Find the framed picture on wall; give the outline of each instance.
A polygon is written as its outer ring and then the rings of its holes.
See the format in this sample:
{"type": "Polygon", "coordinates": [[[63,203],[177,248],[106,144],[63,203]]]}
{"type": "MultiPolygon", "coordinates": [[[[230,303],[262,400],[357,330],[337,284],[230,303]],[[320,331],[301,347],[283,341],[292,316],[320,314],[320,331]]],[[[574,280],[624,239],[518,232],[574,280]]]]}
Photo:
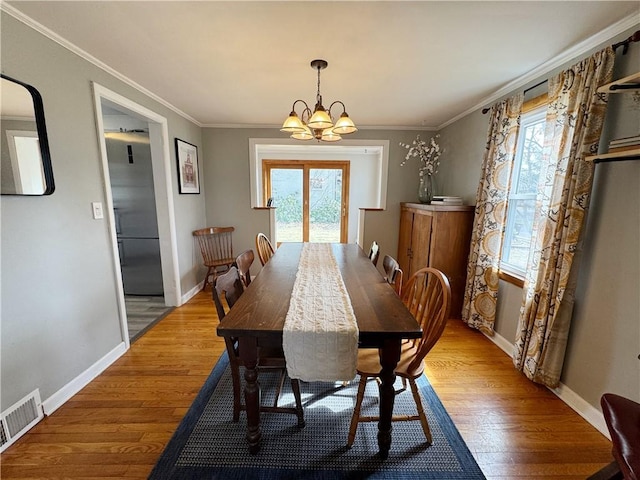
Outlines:
{"type": "Polygon", "coordinates": [[[196,146],[182,140],[175,138],[176,155],[178,170],[179,193],[184,194],[200,194],[198,162],[198,155],[196,146]]]}

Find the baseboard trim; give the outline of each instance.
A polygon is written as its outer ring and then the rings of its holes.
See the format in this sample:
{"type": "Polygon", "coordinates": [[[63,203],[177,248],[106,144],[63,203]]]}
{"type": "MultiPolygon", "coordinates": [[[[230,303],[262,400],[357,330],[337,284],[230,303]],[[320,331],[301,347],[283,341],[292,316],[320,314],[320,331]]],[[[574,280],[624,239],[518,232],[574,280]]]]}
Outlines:
{"type": "Polygon", "coordinates": [[[502,336],[495,331],[493,336],[484,335],[495,344],[502,350],[511,358],[513,358],[514,345],[502,336]]]}
{"type": "Polygon", "coordinates": [[[599,409],[595,408],[581,397],[564,384],[560,383],[558,387],[550,390],[555,394],[589,423],[611,441],[611,438],[602,413],[599,409]]]}
{"type": "MultiPolygon", "coordinates": [[[[603,415],[601,411],[590,404],[564,384],[560,383],[559,387],[552,389],[548,389],[553,393],[607,438],[611,440],[609,432],[603,415]]],[[[516,346],[497,333],[492,336],[484,335],[507,354],[511,358],[513,358],[514,347],[516,346]]]]}
{"type": "Polygon", "coordinates": [[[198,293],[202,290],[204,283],[204,279],[203,281],[199,283],[187,292],[181,297],[182,305],[186,303],[198,293]]]}
{"type": "Polygon", "coordinates": [[[88,384],[125,353],[127,349],[125,343],[122,342],[86,370],[64,386],[51,396],[41,403],[45,415],[50,415],[88,384]]]}

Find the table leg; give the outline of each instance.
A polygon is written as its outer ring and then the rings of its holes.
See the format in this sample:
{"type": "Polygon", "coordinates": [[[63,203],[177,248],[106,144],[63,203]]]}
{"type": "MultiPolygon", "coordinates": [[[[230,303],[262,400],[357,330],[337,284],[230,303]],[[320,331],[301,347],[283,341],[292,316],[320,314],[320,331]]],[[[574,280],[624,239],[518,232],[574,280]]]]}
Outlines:
{"type": "Polygon", "coordinates": [[[387,458],[391,443],[391,421],[393,414],[393,407],[395,398],[394,385],[396,376],[394,372],[400,358],[401,346],[401,340],[390,339],[385,341],[384,345],[379,350],[380,363],[382,367],[380,374],[381,383],[379,387],[380,405],[378,432],[379,455],[383,460],[387,458]]]}
{"type": "Polygon", "coordinates": [[[244,398],[247,417],[247,432],[246,437],[249,444],[249,452],[253,454],[259,453],[261,436],[260,425],[260,386],[258,381],[257,360],[257,341],[255,337],[239,337],[239,351],[241,359],[245,367],[245,371],[244,375],[245,379],[244,398]]]}

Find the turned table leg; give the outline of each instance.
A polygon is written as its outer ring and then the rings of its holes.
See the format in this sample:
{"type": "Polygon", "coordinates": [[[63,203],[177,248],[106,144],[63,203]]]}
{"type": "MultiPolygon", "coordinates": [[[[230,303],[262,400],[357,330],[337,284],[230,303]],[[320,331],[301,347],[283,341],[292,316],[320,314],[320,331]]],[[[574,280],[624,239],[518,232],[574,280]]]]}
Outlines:
{"type": "Polygon", "coordinates": [[[257,360],[257,339],[254,337],[240,337],[239,342],[239,353],[245,368],[244,378],[245,378],[244,398],[247,417],[247,432],[246,436],[249,446],[250,453],[255,454],[259,452],[261,436],[260,425],[260,386],[258,381],[257,360]]]}
{"type": "Polygon", "coordinates": [[[390,339],[385,341],[383,347],[379,349],[380,363],[382,367],[380,375],[381,383],[379,387],[380,405],[378,432],[379,455],[383,460],[387,458],[391,444],[391,438],[393,409],[395,397],[394,386],[396,376],[394,372],[400,358],[401,346],[401,339],[390,339]]]}

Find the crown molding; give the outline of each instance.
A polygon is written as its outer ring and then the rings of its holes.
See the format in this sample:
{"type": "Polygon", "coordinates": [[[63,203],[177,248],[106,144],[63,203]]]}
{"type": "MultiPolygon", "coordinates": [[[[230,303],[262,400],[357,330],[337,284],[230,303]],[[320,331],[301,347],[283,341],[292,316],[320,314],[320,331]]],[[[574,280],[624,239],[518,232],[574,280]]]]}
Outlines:
{"type": "Polygon", "coordinates": [[[201,123],[162,98],[88,53],[77,46],[28,16],[3,1],[0,1],[0,9],[9,15],[36,31],[92,64],[108,73],[117,79],[135,89],[171,110],[185,119],[195,124],[199,127],[203,127],[201,123]]]}
{"type": "MultiPolygon", "coordinates": [[[[201,124],[201,128],[240,129],[272,129],[279,130],[282,125],[268,124],[201,124]]],[[[382,130],[405,131],[437,131],[437,128],[433,127],[411,126],[362,126],[358,125],[358,130],[382,130]]]]}
{"type": "Polygon", "coordinates": [[[593,49],[635,26],[639,25],[637,13],[633,13],[606,28],[585,40],[575,45],[556,57],[542,64],[520,77],[510,82],[479,103],[459,114],[436,128],[438,131],[473,112],[495,102],[508,94],[517,90],[522,87],[539,79],[546,74],[593,49]]]}

